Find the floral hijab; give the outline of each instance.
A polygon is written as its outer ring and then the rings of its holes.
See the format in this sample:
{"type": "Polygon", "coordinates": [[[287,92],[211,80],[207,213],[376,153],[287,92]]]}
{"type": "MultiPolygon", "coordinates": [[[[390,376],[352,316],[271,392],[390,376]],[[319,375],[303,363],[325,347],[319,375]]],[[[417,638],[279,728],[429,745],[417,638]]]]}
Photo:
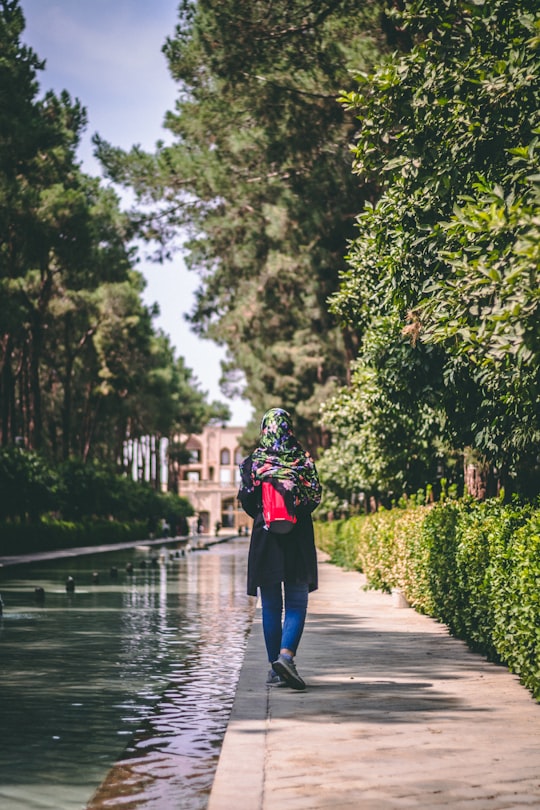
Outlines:
{"type": "Polygon", "coordinates": [[[293,434],[291,418],[287,411],[280,408],[271,408],[264,416],[261,423],[261,432],[258,448],[240,464],[242,485],[241,490],[245,492],[252,492],[266,479],[273,479],[279,483],[279,488],[286,492],[295,489],[301,504],[319,504],[321,497],[321,489],[317,472],[311,455],[303,449],[293,434]]]}

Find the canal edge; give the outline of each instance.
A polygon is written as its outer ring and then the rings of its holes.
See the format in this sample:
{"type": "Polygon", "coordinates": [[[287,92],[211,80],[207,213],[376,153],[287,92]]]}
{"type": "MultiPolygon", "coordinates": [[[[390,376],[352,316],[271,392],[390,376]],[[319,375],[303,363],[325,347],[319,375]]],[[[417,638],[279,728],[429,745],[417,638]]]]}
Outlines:
{"type": "Polygon", "coordinates": [[[236,806],[240,795],[242,799],[242,810],[261,810],[263,797],[266,751],[266,737],[268,729],[268,715],[269,689],[265,682],[266,672],[264,668],[266,660],[261,623],[261,611],[258,607],[252,623],[233,703],[215,774],[207,810],[220,810],[236,806]]]}

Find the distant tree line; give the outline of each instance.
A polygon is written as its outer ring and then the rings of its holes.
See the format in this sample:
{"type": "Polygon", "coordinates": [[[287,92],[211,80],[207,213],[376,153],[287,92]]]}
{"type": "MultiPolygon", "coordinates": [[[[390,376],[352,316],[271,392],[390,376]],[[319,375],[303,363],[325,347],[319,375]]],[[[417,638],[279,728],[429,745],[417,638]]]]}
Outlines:
{"type": "Polygon", "coordinates": [[[42,522],[71,522],[77,524],[89,524],[101,521],[131,524],[138,523],[143,526],[147,536],[160,530],[161,521],[165,520],[176,532],[187,533],[186,518],[193,514],[193,509],[187,500],[171,492],[159,492],[147,482],[134,481],[130,476],[119,476],[112,470],[95,462],[84,463],[81,459],[71,459],[58,465],[50,464],[35,452],[12,447],[0,449],[0,551],[3,551],[3,535],[7,533],[11,525],[35,527],[42,522]]]}
{"type": "Polygon", "coordinates": [[[195,329],[228,347],[227,387],[242,390],[253,402],[256,417],[245,439],[255,440],[259,414],[268,406],[280,404],[293,411],[299,435],[314,450],[325,448],[320,459],[330,509],[351,505],[360,493],[383,502],[445,479],[483,496],[504,488],[532,497],[538,490],[540,445],[539,408],[538,226],[539,28],[537,3],[532,0],[451,0],[444,4],[431,0],[353,2],[261,0],[239,5],[231,0],[182,0],[176,32],[163,47],[180,96],[166,123],[175,141],[149,155],[136,148],[128,154],[97,138],[98,153],[112,178],[133,188],[140,202],[154,206],[154,216],[141,217],[141,229],[167,249],[170,234],[185,229],[190,267],[200,275],[200,287],[191,317],[195,329]]]}
{"type": "Polygon", "coordinates": [[[351,71],[372,66],[386,44],[379,22],[379,5],[351,0],[312,2],[255,0],[248,3],[183,0],[179,5],[178,27],[164,47],[171,74],[179,87],[178,101],[165,120],[174,140],[150,155],[135,147],[128,154],[97,137],[98,153],[113,180],[131,186],[144,210],[153,209],[155,215],[141,216],[141,229],[151,239],[158,238],[166,255],[171,234],[186,233],[187,264],[199,275],[200,285],[190,319],[196,331],[225,346],[229,357],[224,370],[226,391],[243,391],[254,406],[255,418],[245,440],[255,441],[262,412],[277,404],[294,412],[296,430],[312,449],[320,447],[319,408],[336,386],[346,383],[349,363],[358,350],[355,328],[342,328],[328,307],[328,297],[337,290],[347,245],[355,232],[355,215],[375,193],[375,187],[360,185],[351,170],[350,142],[359,126],[354,115],[337,102],[338,91],[354,87],[351,71]]]}
{"type": "Polygon", "coordinates": [[[133,480],[130,476],[121,475],[99,463],[74,459],[53,465],[38,453],[16,447],[0,448],[0,556],[48,550],[143,540],[153,537],[188,535],[188,517],[194,513],[188,500],[172,492],[157,491],[149,482],[133,480]]]}
{"type": "MultiPolygon", "coordinates": [[[[82,172],[75,153],[86,124],[86,111],[68,92],[39,94],[38,76],[45,63],[23,42],[24,18],[17,0],[0,1],[0,446],[34,452],[53,466],[76,460],[97,462],[121,473],[129,461],[123,452],[125,441],[152,435],[156,447],[162,437],[199,430],[212,417],[228,419],[227,407],[209,403],[183,359],[176,356],[168,338],[152,324],[157,310],[142,303],[144,279],[135,269],[137,258],[133,242],[136,232],[132,219],[122,211],[115,191],[82,172]]],[[[158,489],[161,465],[157,464],[154,485],[158,489]]]]}
{"type": "MultiPolygon", "coordinates": [[[[254,442],[261,412],[278,403],[292,411],[299,437],[318,454],[328,510],[343,510],[360,503],[383,503],[445,480],[482,496],[504,489],[534,498],[540,481],[538,253],[539,12],[534,0],[433,0],[309,1],[181,0],[177,28],[163,48],[179,90],[177,103],[165,120],[174,141],[149,153],[134,147],[128,154],[96,136],[96,150],[110,178],[133,189],[139,208],[128,220],[115,209],[106,239],[93,246],[110,272],[95,290],[122,290],[110,328],[96,316],[90,335],[74,326],[81,307],[112,308],[94,300],[92,284],[79,301],[81,272],[72,270],[67,258],[85,242],[63,237],[75,209],[53,193],[40,197],[51,242],[44,261],[29,275],[47,314],[48,295],[61,281],[66,289],[50,330],[28,316],[24,406],[31,415],[24,435],[66,438],[59,425],[81,425],[69,442],[97,448],[100,426],[108,425],[107,452],[117,453],[121,435],[164,431],[153,424],[155,400],[169,384],[158,363],[149,389],[133,376],[118,336],[133,341],[132,358],[151,372],[145,352],[155,339],[166,355],[164,340],[144,331],[144,310],[138,314],[131,287],[120,270],[130,264],[116,235],[123,226],[158,244],[158,255],[168,256],[172,236],[184,233],[189,267],[199,275],[200,285],[190,318],[196,331],[226,346],[225,391],[245,393],[256,413],[244,440],[254,442]],[[42,342],[54,333],[58,347],[67,331],[77,336],[52,370],[42,342]],[[45,409],[31,384],[36,355],[52,395],[45,409]],[[90,388],[69,383],[87,351],[84,368],[94,368],[100,384],[90,388]],[[53,227],[63,211],[66,226],[53,227]]],[[[68,98],[49,102],[48,122],[76,141],[75,105],[68,98]]],[[[65,143],[53,165],[70,151],[65,143]]]]}

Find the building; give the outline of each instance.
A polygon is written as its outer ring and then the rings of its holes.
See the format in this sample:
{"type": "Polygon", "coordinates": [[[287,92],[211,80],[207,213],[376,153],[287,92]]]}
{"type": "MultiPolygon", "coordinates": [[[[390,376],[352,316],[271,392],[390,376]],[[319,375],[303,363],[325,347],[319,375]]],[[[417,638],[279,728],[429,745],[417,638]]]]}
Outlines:
{"type": "Polygon", "coordinates": [[[204,534],[215,533],[218,524],[225,529],[234,529],[241,532],[251,526],[251,520],[242,510],[237,499],[239,484],[239,464],[245,455],[238,444],[244,428],[215,425],[209,425],[199,434],[179,437],[191,455],[189,463],[175,465],[174,474],[178,494],[188,499],[195,510],[193,530],[204,534]]]}

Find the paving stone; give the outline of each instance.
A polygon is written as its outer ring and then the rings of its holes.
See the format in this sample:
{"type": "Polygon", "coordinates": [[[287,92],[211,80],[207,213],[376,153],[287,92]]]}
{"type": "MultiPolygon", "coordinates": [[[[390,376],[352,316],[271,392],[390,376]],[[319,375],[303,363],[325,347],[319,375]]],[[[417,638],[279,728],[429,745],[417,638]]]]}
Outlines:
{"type": "Polygon", "coordinates": [[[463,642],[452,638],[444,626],[410,609],[396,607],[392,596],[365,589],[363,576],[320,562],[320,590],[310,596],[308,619],[296,662],[308,686],[305,692],[265,687],[267,666],[259,614],[254,622],[207,810],[358,810],[442,810],[504,810],[540,806],[540,708],[514,675],[470,651],[463,642]]]}

